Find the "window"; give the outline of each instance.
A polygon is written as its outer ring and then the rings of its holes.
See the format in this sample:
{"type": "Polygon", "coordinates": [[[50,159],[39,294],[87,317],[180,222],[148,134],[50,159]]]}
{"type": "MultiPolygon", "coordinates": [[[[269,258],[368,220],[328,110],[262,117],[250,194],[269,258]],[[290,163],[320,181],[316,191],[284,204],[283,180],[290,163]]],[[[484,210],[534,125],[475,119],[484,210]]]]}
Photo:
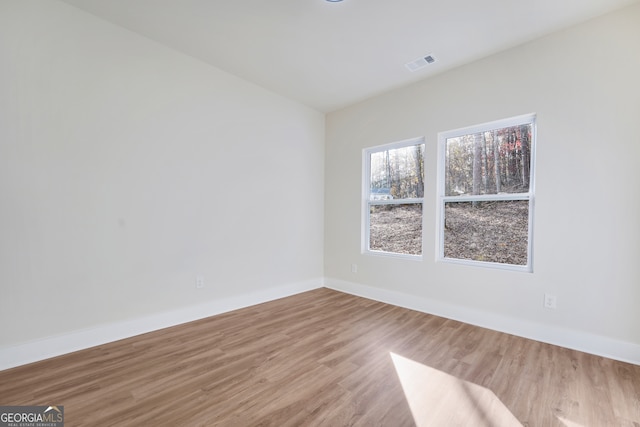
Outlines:
{"type": "Polygon", "coordinates": [[[532,272],[532,226],[534,194],[533,175],[535,136],[535,115],[526,115],[439,134],[439,224],[438,260],[448,261],[532,272]]]}
{"type": "Polygon", "coordinates": [[[402,256],[422,256],[422,237],[424,182],[424,140],[419,138],[364,150],[363,155],[364,170],[363,189],[363,252],[394,254],[402,256]]]}

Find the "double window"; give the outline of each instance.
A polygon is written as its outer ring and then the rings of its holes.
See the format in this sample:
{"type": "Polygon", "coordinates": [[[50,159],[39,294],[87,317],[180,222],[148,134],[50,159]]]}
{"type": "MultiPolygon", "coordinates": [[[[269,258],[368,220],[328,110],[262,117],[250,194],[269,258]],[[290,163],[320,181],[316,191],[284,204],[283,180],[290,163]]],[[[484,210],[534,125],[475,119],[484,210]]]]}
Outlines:
{"type": "Polygon", "coordinates": [[[438,256],[439,260],[483,265],[525,271],[532,271],[533,170],[535,135],[535,115],[526,115],[439,134],[439,229],[438,256]]]}
{"type": "MultiPolygon", "coordinates": [[[[527,115],[440,133],[438,139],[438,215],[436,257],[440,261],[486,266],[532,272],[532,235],[534,192],[534,153],[536,132],[535,115],[527,115]]],[[[421,257],[423,250],[423,219],[425,182],[424,157],[425,146],[424,139],[419,138],[367,149],[363,153],[363,253],[393,254],[408,257],[421,257]]]]}
{"type": "Polygon", "coordinates": [[[424,140],[419,138],[364,150],[364,174],[363,203],[364,213],[363,248],[364,252],[386,253],[409,257],[422,255],[422,233],[424,189],[424,140]]]}

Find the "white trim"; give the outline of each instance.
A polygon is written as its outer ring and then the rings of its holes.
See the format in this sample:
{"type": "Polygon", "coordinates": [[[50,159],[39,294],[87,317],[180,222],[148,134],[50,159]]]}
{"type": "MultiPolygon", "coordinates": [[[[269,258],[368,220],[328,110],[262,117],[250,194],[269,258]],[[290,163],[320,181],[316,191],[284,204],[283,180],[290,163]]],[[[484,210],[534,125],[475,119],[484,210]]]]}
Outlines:
{"type": "Polygon", "coordinates": [[[629,363],[640,365],[640,344],[633,343],[573,330],[565,329],[467,308],[430,299],[356,283],[327,278],[320,278],[307,281],[294,283],[249,294],[227,298],[178,310],[76,331],[61,335],[49,337],[12,346],[0,348],[0,370],[3,370],[123,339],[269,301],[293,295],[325,286],[330,289],[482,327],[629,363]]]}
{"type": "Polygon", "coordinates": [[[615,339],[607,337],[564,328],[560,328],[534,322],[455,305],[444,302],[356,283],[329,278],[325,278],[325,287],[358,296],[406,308],[518,336],[587,353],[633,364],[640,365],[640,344],[615,339]]]}
{"type": "Polygon", "coordinates": [[[413,261],[423,261],[423,255],[416,255],[400,253],[390,252],[372,250],[368,250],[363,254],[370,256],[374,256],[389,258],[396,258],[408,260],[413,261]]]}
{"type": "Polygon", "coordinates": [[[400,199],[380,200],[369,200],[368,203],[369,206],[390,205],[399,205],[418,204],[422,204],[425,200],[422,198],[408,198],[404,199],[400,199]]]}
{"type": "Polygon", "coordinates": [[[442,132],[438,133],[440,138],[441,134],[445,139],[448,138],[459,136],[487,131],[489,129],[500,129],[520,125],[524,123],[535,123],[536,119],[536,113],[529,113],[526,114],[479,124],[442,132]]]}
{"type": "Polygon", "coordinates": [[[414,145],[425,144],[425,139],[424,135],[419,137],[415,137],[393,142],[365,148],[363,151],[370,154],[375,152],[386,151],[395,149],[402,148],[414,145]]]}
{"type": "Polygon", "coordinates": [[[500,270],[512,271],[525,272],[531,272],[531,269],[524,265],[511,264],[494,262],[484,261],[479,261],[467,259],[463,259],[444,257],[437,259],[438,262],[445,262],[450,264],[454,264],[484,268],[490,268],[500,270]]]}
{"type": "Polygon", "coordinates": [[[102,325],[6,347],[0,347],[0,370],[3,370],[88,348],[185,323],[246,307],[293,295],[322,287],[324,279],[319,278],[306,281],[291,283],[242,295],[234,296],[180,309],[151,315],[144,317],[102,325]]]}
{"type": "Polygon", "coordinates": [[[443,202],[459,202],[482,201],[515,201],[530,200],[530,196],[529,193],[501,193],[499,194],[490,194],[478,195],[442,196],[443,202]]]}

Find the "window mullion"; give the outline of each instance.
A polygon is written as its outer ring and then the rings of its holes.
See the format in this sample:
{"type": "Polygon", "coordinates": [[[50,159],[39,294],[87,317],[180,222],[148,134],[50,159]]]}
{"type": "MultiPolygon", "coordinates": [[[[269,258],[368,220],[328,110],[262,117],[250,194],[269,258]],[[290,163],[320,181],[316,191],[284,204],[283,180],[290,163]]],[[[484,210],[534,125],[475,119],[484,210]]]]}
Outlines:
{"type": "Polygon", "coordinates": [[[424,202],[424,198],[408,198],[404,199],[400,199],[382,200],[372,200],[368,201],[370,206],[375,205],[389,205],[412,204],[418,204],[424,202]]]}
{"type": "Polygon", "coordinates": [[[529,200],[530,196],[530,193],[505,193],[501,194],[491,194],[475,195],[453,196],[443,196],[443,200],[446,202],[455,202],[478,201],[498,201],[521,200],[529,200]]]}

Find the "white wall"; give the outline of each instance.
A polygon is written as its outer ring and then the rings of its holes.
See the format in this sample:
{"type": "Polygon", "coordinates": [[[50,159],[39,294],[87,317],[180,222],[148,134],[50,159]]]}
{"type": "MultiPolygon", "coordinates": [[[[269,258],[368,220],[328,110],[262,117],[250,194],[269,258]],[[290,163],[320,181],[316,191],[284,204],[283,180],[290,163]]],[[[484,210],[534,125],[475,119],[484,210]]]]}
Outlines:
{"type": "Polygon", "coordinates": [[[162,313],[249,295],[287,285],[289,290],[321,285],[323,272],[324,115],[55,0],[43,1],[0,0],[0,349],[162,313]],[[205,289],[195,289],[195,277],[205,276],[205,289]]]}
{"type": "Polygon", "coordinates": [[[640,4],[614,13],[328,115],[326,158],[325,277],[329,286],[387,300],[506,331],[640,363],[640,196],[638,168],[640,156],[640,4]],[[533,112],[537,113],[538,127],[533,274],[469,267],[435,262],[436,234],[436,149],[438,132],[533,112]],[[417,262],[360,254],[362,148],[420,136],[426,137],[426,220],[424,260],[417,262]],[[545,291],[558,296],[558,310],[543,310],[542,302],[545,291]],[[358,264],[358,273],[351,273],[351,263],[358,264]]]}
{"type": "Polygon", "coordinates": [[[636,159],[640,157],[640,136],[636,124],[640,115],[640,6],[635,6],[328,115],[324,165],[324,115],[56,1],[0,0],[0,360],[0,368],[36,358],[71,349],[64,341],[70,335],[79,348],[101,333],[113,338],[193,316],[206,315],[211,308],[237,305],[320,284],[323,273],[332,287],[516,333],[640,363],[640,262],[640,199],[636,159]],[[537,195],[533,275],[435,263],[435,217],[436,142],[437,132],[530,112],[538,113],[537,195]],[[360,254],[360,201],[362,148],[423,135],[427,141],[425,260],[416,262],[360,254]],[[548,312],[541,307],[544,291],[558,295],[558,310],[548,312]],[[195,290],[195,275],[204,275],[207,287],[195,290]],[[358,274],[350,273],[351,263],[359,264],[358,274]],[[59,346],[54,351],[41,348],[49,343],[59,346]]]}

